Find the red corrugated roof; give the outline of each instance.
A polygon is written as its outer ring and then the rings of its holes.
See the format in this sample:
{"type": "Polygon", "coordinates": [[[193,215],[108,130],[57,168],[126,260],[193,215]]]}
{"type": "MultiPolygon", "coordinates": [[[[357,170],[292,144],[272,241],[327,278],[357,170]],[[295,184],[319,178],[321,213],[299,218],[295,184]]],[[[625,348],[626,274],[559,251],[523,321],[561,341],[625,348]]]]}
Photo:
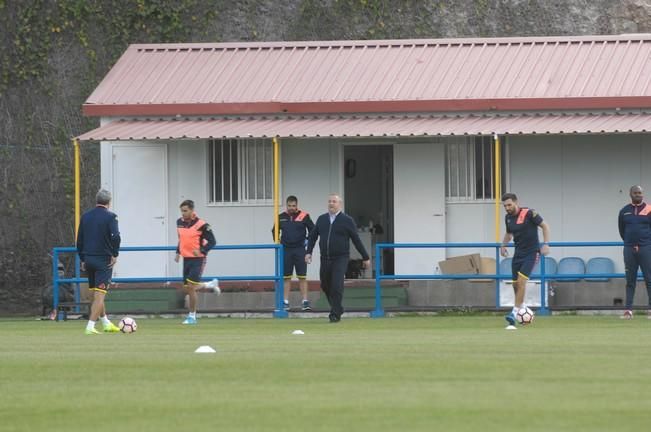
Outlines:
{"type": "Polygon", "coordinates": [[[613,36],[361,41],[131,45],[84,104],[84,114],[97,116],[144,115],[202,115],[272,113],[409,112],[447,111],[644,108],[651,107],[651,34],[613,36]]]}
{"type": "Polygon", "coordinates": [[[138,140],[183,139],[235,138],[246,137],[325,137],[428,136],[510,134],[559,134],[630,133],[649,132],[651,128],[651,113],[589,113],[555,114],[465,115],[444,116],[440,115],[360,116],[298,116],[201,119],[117,120],[80,136],[79,140],[138,140]]]}

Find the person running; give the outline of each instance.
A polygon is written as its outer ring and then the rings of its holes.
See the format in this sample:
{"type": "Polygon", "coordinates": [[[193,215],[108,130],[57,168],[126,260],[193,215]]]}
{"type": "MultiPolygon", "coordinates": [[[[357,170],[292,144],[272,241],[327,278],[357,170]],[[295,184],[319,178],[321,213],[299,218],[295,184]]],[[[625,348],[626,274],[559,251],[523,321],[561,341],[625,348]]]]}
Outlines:
{"type": "Polygon", "coordinates": [[[218,279],[205,283],[200,282],[205,267],[207,253],[217,244],[211,228],[207,223],[198,217],[194,210],[194,201],[185,199],[180,205],[181,216],[177,221],[178,244],[174,261],[179,263],[180,257],[183,257],[183,272],[184,288],[189,297],[189,314],[182,323],[188,325],[197,325],[196,312],[197,298],[196,289],[201,288],[207,288],[218,294],[221,292],[218,286],[218,279]]]}
{"type": "Polygon", "coordinates": [[[513,239],[515,246],[515,250],[512,262],[512,271],[514,295],[515,299],[513,310],[504,317],[509,326],[515,326],[517,311],[526,306],[524,302],[526,290],[526,284],[533,269],[541,254],[546,256],[549,252],[550,229],[541,216],[533,209],[519,207],[517,195],[511,193],[507,193],[502,196],[502,203],[506,212],[505,218],[506,230],[500,251],[503,258],[508,256],[506,245],[513,239]],[[538,235],[538,228],[542,229],[544,242],[540,245],[538,235]]]}
{"type": "Polygon", "coordinates": [[[87,272],[89,288],[92,294],[92,298],[89,319],[85,331],[86,336],[100,334],[95,328],[96,320],[100,319],[102,323],[104,332],[111,333],[119,332],[119,328],[108,319],[104,301],[110,287],[113,268],[117,260],[121,240],[119,231],[117,215],[109,210],[112,196],[108,190],[100,189],[96,195],[96,207],[84,213],[80,221],[77,236],[76,246],[81,263],[81,270],[87,272]]]}
{"type": "Polygon", "coordinates": [[[643,201],[643,191],[641,186],[633,185],[629,191],[631,202],[622,208],[619,213],[618,222],[619,233],[624,243],[623,251],[626,277],[626,288],[625,309],[622,319],[633,319],[633,304],[636,287],[638,270],[640,267],[645,281],[648,296],[649,306],[647,317],[651,320],[651,206],[643,201]]]}
{"type": "MultiPolygon", "coordinates": [[[[290,310],[289,297],[291,286],[291,280],[295,270],[299,283],[299,287],[302,297],[302,311],[312,311],[308,297],[308,285],[306,277],[307,269],[307,264],[305,260],[306,248],[305,250],[307,236],[315,226],[308,213],[298,208],[298,200],[296,196],[291,195],[286,198],[286,210],[279,215],[279,228],[280,242],[284,248],[284,261],[283,265],[284,283],[284,310],[290,310]]],[[[272,228],[272,235],[275,231],[275,224],[272,228]]]]}

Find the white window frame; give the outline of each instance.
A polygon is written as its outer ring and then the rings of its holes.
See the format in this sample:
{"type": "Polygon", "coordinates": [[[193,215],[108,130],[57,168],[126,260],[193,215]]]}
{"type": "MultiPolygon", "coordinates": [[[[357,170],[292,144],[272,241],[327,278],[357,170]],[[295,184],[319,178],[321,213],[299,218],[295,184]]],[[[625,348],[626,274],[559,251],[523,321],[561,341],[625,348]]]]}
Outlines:
{"type": "Polygon", "coordinates": [[[210,140],[207,145],[208,179],[208,205],[221,206],[273,205],[273,145],[271,139],[253,138],[247,139],[226,139],[210,140]],[[229,181],[224,178],[224,167],[228,162],[228,168],[227,172],[231,173],[229,181]],[[224,155],[227,144],[231,148],[230,157],[224,155]]]}
{"type": "MultiPolygon", "coordinates": [[[[471,202],[494,202],[494,175],[493,148],[495,139],[491,136],[462,136],[445,138],[446,199],[447,203],[471,202]],[[480,156],[482,166],[477,166],[477,158],[476,147],[477,140],[481,140],[482,144],[481,149],[488,147],[492,150],[480,156]],[[488,184],[484,183],[482,193],[478,193],[478,178],[488,178],[488,184]],[[486,173],[486,158],[490,158],[490,171],[486,173]]],[[[508,147],[505,139],[501,138],[501,150],[502,192],[506,191],[508,184],[508,147]]]]}

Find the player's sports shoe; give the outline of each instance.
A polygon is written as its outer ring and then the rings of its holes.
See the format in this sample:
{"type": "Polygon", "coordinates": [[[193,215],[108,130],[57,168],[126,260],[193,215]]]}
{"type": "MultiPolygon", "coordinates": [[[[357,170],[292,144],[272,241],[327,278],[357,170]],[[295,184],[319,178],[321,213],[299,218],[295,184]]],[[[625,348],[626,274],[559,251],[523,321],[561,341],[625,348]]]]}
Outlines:
{"type": "Polygon", "coordinates": [[[182,323],[182,324],[187,325],[196,325],[197,323],[197,319],[190,316],[187,316],[185,320],[182,323]]]}
{"type": "Polygon", "coordinates": [[[288,301],[284,301],[283,304],[283,309],[286,311],[290,311],[290,306],[288,301]]]}
{"type": "Polygon", "coordinates": [[[120,332],[120,331],[119,327],[115,325],[111,322],[109,322],[109,324],[104,326],[102,330],[106,333],[115,333],[120,332]]]}
{"type": "Polygon", "coordinates": [[[511,312],[504,317],[507,322],[509,326],[515,326],[516,324],[516,320],[514,314],[511,312]]]}
{"type": "Polygon", "coordinates": [[[221,291],[219,287],[218,279],[215,278],[209,282],[208,281],[205,285],[207,289],[208,288],[211,289],[214,293],[219,294],[221,293],[221,291]]]}
{"type": "Polygon", "coordinates": [[[312,309],[308,300],[303,300],[302,305],[302,311],[311,311],[312,309]]]}
{"type": "Polygon", "coordinates": [[[94,328],[90,329],[86,328],[84,332],[85,335],[93,335],[102,334],[99,331],[94,328]]]}
{"type": "Polygon", "coordinates": [[[629,320],[633,319],[634,315],[632,310],[625,310],[623,316],[622,314],[621,319],[628,320],[629,320]]]}

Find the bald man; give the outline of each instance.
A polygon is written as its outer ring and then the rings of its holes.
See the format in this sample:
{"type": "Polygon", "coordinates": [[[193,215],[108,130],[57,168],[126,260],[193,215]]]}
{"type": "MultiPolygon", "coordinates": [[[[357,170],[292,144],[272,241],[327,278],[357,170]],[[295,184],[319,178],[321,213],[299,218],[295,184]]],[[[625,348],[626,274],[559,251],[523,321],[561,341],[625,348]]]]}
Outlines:
{"type": "Polygon", "coordinates": [[[629,194],[632,202],[623,207],[619,212],[618,225],[620,235],[625,245],[623,250],[626,278],[626,292],[625,309],[622,319],[633,319],[633,313],[632,309],[636,286],[638,268],[641,268],[646,285],[649,302],[647,317],[651,319],[651,205],[646,204],[643,200],[643,191],[641,186],[635,185],[630,188],[629,194]]]}
{"type": "Polygon", "coordinates": [[[328,212],[320,215],[308,237],[307,253],[305,259],[307,263],[311,263],[313,250],[318,237],[321,257],[320,264],[320,276],[321,288],[327,298],[331,308],[329,319],[331,323],[339,322],[344,311],[342,303],[344,288],[344,279],[350,256],[350,240],[363,258],[363,264],[366,269],[370,266],[370,258],[361,241],[357,232],[357,227],[353,218],[342,212],[342,198],[337,194],[330,194],[328,198],[328,212]]]}

